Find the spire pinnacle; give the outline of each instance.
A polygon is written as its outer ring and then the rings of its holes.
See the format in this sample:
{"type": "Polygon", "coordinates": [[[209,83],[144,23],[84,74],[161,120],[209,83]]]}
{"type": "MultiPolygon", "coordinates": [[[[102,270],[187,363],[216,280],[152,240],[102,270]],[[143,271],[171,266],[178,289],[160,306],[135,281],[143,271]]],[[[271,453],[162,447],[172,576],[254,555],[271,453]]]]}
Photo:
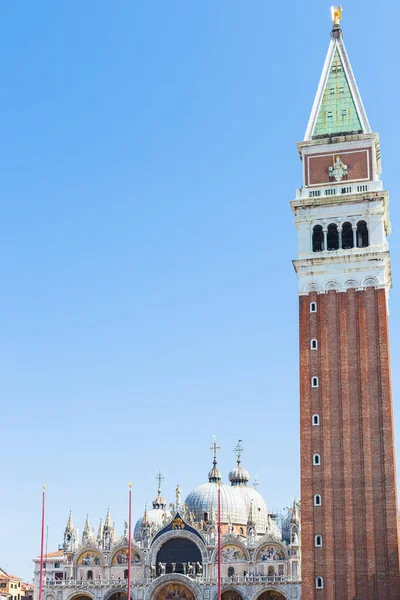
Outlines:
{"type": "Polygon", "coordinates": [[[341,6],[332,7],[333,26],[330,43],[318,87],[305,136],[304,141],[354,134],[371,133],[371,129],[368,120],[356,82],[344,43],[340,23],[342,12],[341,6]]]}
{"type": "Polygon", "coordinates": [[[99,527],[97,537],[97,541],[100,542],[101,542],[103,534],[103,530],[102,519],[100,519],[99,527]]]}
{"type": "Polygon", "coordinates": [[[65,532],[73,532],[74,530],[74,525],[72,515],[72,511],[70,510],[69,516],[65,532]]]}
{"type": "Polygon", "coordinates": [[[108,508],[108,509],[105,521],[104,528],[105,528],[111,531],[112,527],[112,525],[110,513],[110,508],[108,508]]]}

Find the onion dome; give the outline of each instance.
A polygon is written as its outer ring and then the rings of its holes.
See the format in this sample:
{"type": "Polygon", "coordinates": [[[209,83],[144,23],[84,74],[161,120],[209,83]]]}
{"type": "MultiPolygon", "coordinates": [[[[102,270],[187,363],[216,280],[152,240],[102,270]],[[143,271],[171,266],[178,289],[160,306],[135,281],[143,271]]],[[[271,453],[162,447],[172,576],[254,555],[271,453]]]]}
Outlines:
{"type": "Polygon", "coordinates": [[[241,486],[239,485],[247,486],[250,478],[249,472],[244,468],[241,464],[240,458],[238,458],[236,468],[229,473],[229,480],[232,486],[241,486]]]}

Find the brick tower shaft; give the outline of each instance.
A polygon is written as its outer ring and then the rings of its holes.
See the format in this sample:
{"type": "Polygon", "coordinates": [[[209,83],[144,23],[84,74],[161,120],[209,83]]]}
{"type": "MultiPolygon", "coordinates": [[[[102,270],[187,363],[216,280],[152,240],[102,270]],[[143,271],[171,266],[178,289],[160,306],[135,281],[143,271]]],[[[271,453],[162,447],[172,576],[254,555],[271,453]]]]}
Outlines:
{"type": "Polygon", "coordinates": [[[301,460],[302,554],[302,597],[308,600],[400,600],[400,586],[395,458],[388,327],[388,296],[391,285],[391,275],[387,236],[390,232],[387,191],[382,187],[379,136],[371,131],[345,48],[338,18],[336,18],[325,63],[304,141],[297,144],[303,165],[303,185],[292,204],[298,236],[298,256],[294,263],[299,283],[301,460]]]}

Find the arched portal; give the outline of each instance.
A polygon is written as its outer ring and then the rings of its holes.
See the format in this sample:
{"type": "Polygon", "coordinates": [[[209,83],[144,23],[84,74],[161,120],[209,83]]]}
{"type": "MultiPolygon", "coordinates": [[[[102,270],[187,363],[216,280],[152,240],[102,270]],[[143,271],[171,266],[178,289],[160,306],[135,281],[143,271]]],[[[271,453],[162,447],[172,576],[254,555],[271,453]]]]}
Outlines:
{"type": "Polygon", "coordinates": [[[259,596],[257,600],[285,600],[286,597],[282,594],[274,590],[272,592],[271,590],[263,593],[259,596]]]}
{"type": "Polygon", "coordinates": [[[195,600],[193,592],[185,585],[180,582],[172,582],[163,586],[159,589],[154,597],[154,600],[195,600]]]}
{"type": "Polygon", "coordinates": [[[161,574],[167,573],[195,574],[193,572],[198,572],[202,563],[202,555],[197,545],[192,541],[186,538],[176,537],[165,542],[161,547],[157,554],[156,565],[161,574]]]}
{"type": "Polygon", "coordinates": [[[243,600],[242,596],[236,591],[234,590],[225,590],[227,591],[223,591],[221,595],[221,600],[243,600]]]}

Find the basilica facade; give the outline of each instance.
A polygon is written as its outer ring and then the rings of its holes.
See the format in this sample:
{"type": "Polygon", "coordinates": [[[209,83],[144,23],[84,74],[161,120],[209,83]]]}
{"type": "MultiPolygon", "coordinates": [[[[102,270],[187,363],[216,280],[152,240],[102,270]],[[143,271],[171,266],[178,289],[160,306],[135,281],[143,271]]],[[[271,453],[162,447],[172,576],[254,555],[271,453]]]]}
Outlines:
{"type": "MultiPolygon", "coordinates": [[[[158,489],[150,510],[146,508],[134,526],[131,555],[131,600],[215,600],[217,596],[217,580],[218,550],[217,546],[218,504],[218,487],[221,492],[221,554],[222,596],[224,600],[277,600],[301,598],[300,507],[296,501],[280,520],[268,512],[264,499],[254,486],[249,485],[250,475],[241,463],[241,444],[237,448],[237,465],[229,474],[229,484],[222,483],[215,455],[207,482],[196,487],[182,503],[180,486],[176,488],[175,503],[168,503],[161,494],[162,475],[158,475],[158,489]]],[[[96,536],[87,517],[82,535],[77,531],[70,513],[59,550],[45,555],[43,600],[126,600],[128,571],[128,525],[125,521],[122,535],[118,535],[109,510],[104,522],[100,521],[96,536]]],[[[35,561],[35,592],[38,600],[40,557],[35,561]]]]}

